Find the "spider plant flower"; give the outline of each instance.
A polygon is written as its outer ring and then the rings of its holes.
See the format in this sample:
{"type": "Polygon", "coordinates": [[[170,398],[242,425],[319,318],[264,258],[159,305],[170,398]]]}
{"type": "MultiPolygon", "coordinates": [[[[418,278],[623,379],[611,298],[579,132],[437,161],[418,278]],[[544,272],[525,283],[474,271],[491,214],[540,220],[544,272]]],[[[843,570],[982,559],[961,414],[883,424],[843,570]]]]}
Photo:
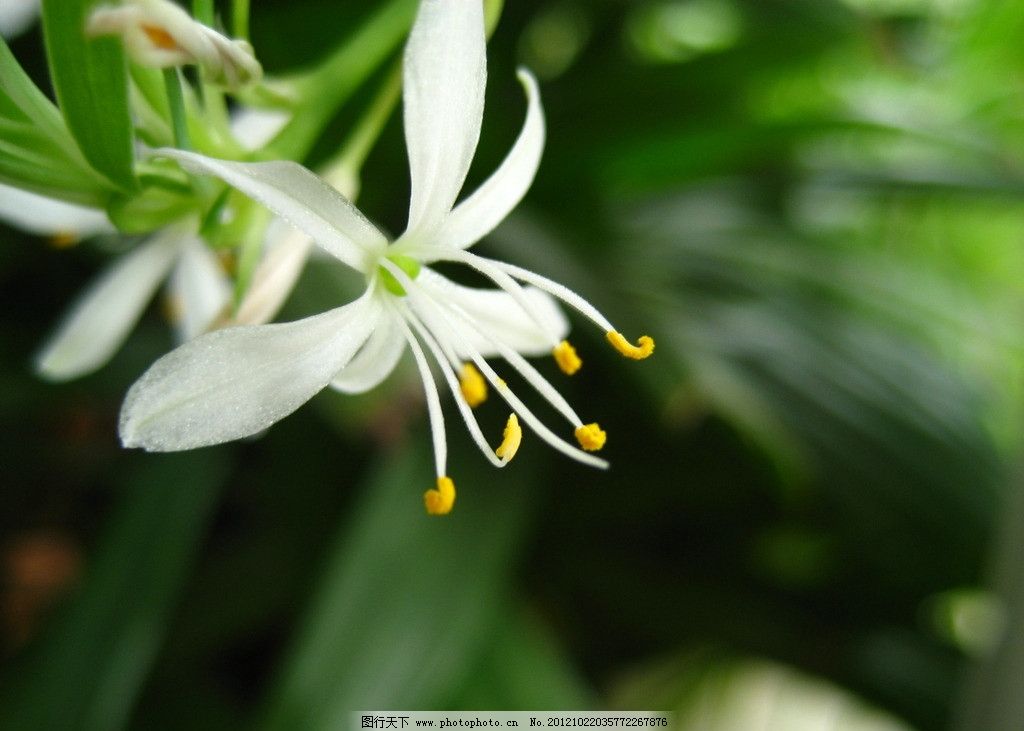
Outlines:
{"type": "MultiPolygon", "coordinates": [[[[35,358],[35,372],[50,381],[65,381],[88,375],[107,363],[123,344],[162,284],[166,282],[165,314],[173,326],[178,343],[185,342],[213,328],[230,325],[270,322],[290,293],[306,261],[310,246],[305,236],[278,219],[271,220],[264,238],[264,255],[254,271],[249,288],[233,313],[230,306],[232,283],[221,261],[197,235],[198,222],[189,216],[154,233],[116,260],[83,292],[35,358]]],[[[103,211],[76,205],[0,184],[0,219],[28,232],[47,237],[54,246],[64,247],[99,233],[116,233],[103,211]]],[[[283,122],[280,115],[242,110],[231,118],[231,130],[240,143],[254,149],[270,138],[283,122]]]]}
{"type": "Polygon", "coordinates": [[[393,243],[333,188],[296,163],[278,161],[255,163],[229,162],[179,150],[159,150],[194,173],[215,175],[262,203],[366,279],[366,291],[353,302],[315,316],[289,323],[220,329],[187,343],[158,360],[131,388],[121,410],[120,433],[124,446],[174,452],[254,435],[289,414],[328,385],[347,393],[367,392],[385,379],[408,347],[424,385],[434,447],[436,484],[423,495],[427,511],[437,515],[451,511],[456,490],[447,470],[445,424],[430,359],[436,364],[474,441],[491,464],[501,468],[512,459],[522,437],[521,421],[553,448],[585,464],[605,468],[608,463],[588,452],[602,448],[606,435],[596,423],[585,424],[559,391],[523,357],[551,353],[567,374],[579,368],[579,360],[565,338],[569,326],[555,299],[578,310],[608,333],[613,345],[630,357],[646,357],[654,347],[650,337],[633,346],[588,302],[558,283],[525,269],[469,253],[466,249],[496,227],[524,196],[536,173],[544,142],[544,122],[536,82],[528,72],[519,72],[528,104],[524,128],[500,167],[475,192],[453,208],[476,148],[482,117],[486,70],[482,2],[463,0],[423,0],[407,45],[404,66],[404,119],[412,183],[408,229],[393,243]],[[570,425],[580,446],[569,443],[537,418],[490,363],[496,357],[534,388],[570,425]],[[490,447],[472,411],[486,399],[493,389],[512,409],[500,446],[490,447]],[[498,289],[476,289],[454,283],[429,266],[439,261],[465,264],[492,281],[498,289]]]}
{"type": "Polygon", "coordinates": [[[86,32],[91,36],[110,35],[121,36],[128,54],[140,65],[158,68],[165,68],[189,64],[195,64],[201,67],[209,80],[230,89],[235,89],[259,81],[262,76],[262,67],[255,57],[252,46],[247,41],[230,39],[195,20],[179,6],[168,0],[127,0],[119,5],[97,7],[87,19],[86,32]]]}
{"type": "Polygon", "coordinates": [[[230,293],[228,279],[215,255],[205,246],[196,234],[196,222],[186,221],[162,229],[114,262],[81,296],[68,313],[62,323],[37,355],[35,363],[37,373],[52,381],[66,381],[92,373],[106,363],[123,344],[163,281],[168,281],[167,313],[176,330],[179,341],[185,341],[205,331],[228,304],[230,293]]]}

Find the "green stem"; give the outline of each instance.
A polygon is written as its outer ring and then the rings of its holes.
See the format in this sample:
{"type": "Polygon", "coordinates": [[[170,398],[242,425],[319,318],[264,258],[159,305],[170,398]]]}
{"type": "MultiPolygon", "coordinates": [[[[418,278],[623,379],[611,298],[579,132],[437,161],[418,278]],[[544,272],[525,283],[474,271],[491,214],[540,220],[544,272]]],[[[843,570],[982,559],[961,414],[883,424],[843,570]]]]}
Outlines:
{"type": "Polygon", "coordinates": [[[213,27],[215,18],[214,15],[214,5],[213,0],[193,0],[192,6],[193,10],[193,17],[199,22],[209,27],[213,27]]]}
{"type": "Polygon", "coordinates": [[[163,75],[170,113],[175,146],[183,150],[192,150],[188,131],[186,111],[180,77],[177,68],[172,67],[163,70],[163,75]]]}
{"type": "Polygon", "coordinates": [[[383,130],[400,97],[402,85],[402,69],[400,63],[396,63],[382,84],[377,93],[349,136],[340,153],[327,163],[328,179],[333,168],[344,168],[354,174],[361,169],[367,156],[383,130]]]}
{"type": "Polygon", "coordinates": [[[248,40],[249,36],[249,0],[233,0],[232,5],[232,33],[233,37],[244,40],[248,40]]]}
{"type": "Polygon", "coordinates": [[[296,105],[292,119],[271,143],[270,147],[278,155],[291,159],[303,160],[323,129],[331,120],[339,107],[380,65],[394,50],[406,36],[416,7],[415,0],[391,0],[365,23],[353,37],[300,82],[300,99],[296,105]]]}

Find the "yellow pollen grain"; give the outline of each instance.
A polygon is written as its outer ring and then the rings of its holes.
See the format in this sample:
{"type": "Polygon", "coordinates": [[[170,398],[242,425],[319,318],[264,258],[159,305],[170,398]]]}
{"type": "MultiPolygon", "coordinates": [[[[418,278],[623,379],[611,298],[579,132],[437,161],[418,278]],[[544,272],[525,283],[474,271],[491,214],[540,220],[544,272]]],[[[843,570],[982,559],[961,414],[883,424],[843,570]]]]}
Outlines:
{"type": "Polygon", "coordinates": [[[504,463],[510,462],[517,452],[521,443],[522,437],[522,430],[519,424],[517,416],[513,413],[509,417],[503,433],[503,441],[495,450],[496,456],[502,459],[504,463]]]}
{"type": "Polygon", "coordinates": [[[560,369],[567,375],[572,375],[580,369],[582,362],[578,356],[575,349],[567,340],[563,340],[554,348],[552,354],[560,369]]]}
{"type": "Polygon", "coordinates": [[[446,515],[452,510],[455,500],[456,494],[453,481],[448,476],[441,476],[437,478],[437,488],[428,490],[424,493],[424,503],[428,514],[433,515],[446,515]]]}
{"type": "Polygon", "coordinates": [[[162,312],[166,320],[174,326],[183,320],[185,307],[183,301],[180,297],[168,295],[163,299],[162,306],[162,312]]]}
{"type": "Polygon", "coordinates": [[[607,438],[606,432],[601,429],[597,423],[591,423],[577,428],[574,433],[577,440],[582,448],[587,451],[598,451],[605,445],[607,438]]]}
{"type": "Polygon", "coordinates": [[[154,25],[142,24],[141,27],[142,30],[155,47],[165,50],[177,50],[178,46],[177,42],[169,32],[162,28],[154,25]]]}
{"type": "Polygon", "coordinates": [[[460,379],[460,389],[465,399],[469,406],[475,408],[486,400],[488,393],[487,383],[475,366],[471,363],[465,363],[462,368],[460,379]]]}
{"type": "Polygon", "coordinates": [[[74,232],[66,231],[59,231],[49,237],[48,242],[50,246],[58,250],[70,248],[76,245],[79,241],[79,237],[74,232]]]}
{"type": "Polygon", "coordinates": [[[629,343],[621,333],[614,331],[609,331],[606,335],[608,341],[619,353],[626,357],[637,360],[641,360],[648,357],[653,353],[655,345],[654,341],[651,337],[644,335],[639,338],[636,345],[629,343]]]}

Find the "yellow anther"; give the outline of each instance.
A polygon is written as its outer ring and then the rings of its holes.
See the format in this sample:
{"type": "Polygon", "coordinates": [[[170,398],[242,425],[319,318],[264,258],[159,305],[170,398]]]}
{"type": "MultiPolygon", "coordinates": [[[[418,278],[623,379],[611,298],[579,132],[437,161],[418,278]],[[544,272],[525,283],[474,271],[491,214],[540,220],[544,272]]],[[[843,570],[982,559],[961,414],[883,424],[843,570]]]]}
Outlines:
{"type": "Polygon", "coordinates": [[[509,462],[515,455],[521,443],[522,437],[522,430],[519,424],[517,416],[513,413],[509,417],[505,428],[503,432],[503,442],[496,448],[495,453],[505,463],[509,462]]]}
{"type": "Polygon", "coordinates": [[[163,50],[178,50],[179,46],[174,37],[166,30],[158,26],[146,24],[141,24],[140,27],[143,32],[153,44],[156,47],[163,50]]]}
{"type": "Polygon", "coordinates": [[[448,476],[442,476],[437,478],[437,488],[428,490],[424,494],[424,501],[427,512],[431,515],[446,515],[451,511],[455,501],[456,494],[453,481],[448,476]]]}
{"type": "Polygon", "coordinates": [[[578,371],[582,364],[581,360],[578,356],[573,346],[566,340],[562,340],[553,350],[553,355],[560,369],[567,375],[571,375],[578,371]]]}
{"type": "Polygon", "coordinates": [[[601,429],[597,423],[592,423],[578,427],[575,431],[575,436],[580,445],[584,450],[591,451],[598,451],[605,445],[607,438],[606,432],[601,429]]]}
{"type": "Polygon", "coordinates": [[[76,233],[69,231],[58,231],[49,237],[48,242],[50,246],[56,249],[65,249],[70,248],[78,244],[80,238],[76,233]]]}
{"type": "Polygon", "coordinates": [[[614,331],[609,331],[606,336],[611,345],[620,353],[626,357],[637,360],[641,360],[648,357],[653,353],[655,345],[654,341],[651,337],[644,335],[639,338],[636,345],[629,343],[621,333],[614,331]]]}
{"type": "Polygon", "coordinates": [[[185,303],[181,297],[173,295],[168,295],[163,299],[162,306],[162,312],[166,320],[173,325],[177,325],[183,320],[185,312],[185,303]]]}
{"type": "Polygon", "coordinates": [[[464,363],[460,378],[460,389],[466,401],[470,406],[475,408],[486,400],[488,392],[487,383],[475,366],[471,363],[464,363]]]}

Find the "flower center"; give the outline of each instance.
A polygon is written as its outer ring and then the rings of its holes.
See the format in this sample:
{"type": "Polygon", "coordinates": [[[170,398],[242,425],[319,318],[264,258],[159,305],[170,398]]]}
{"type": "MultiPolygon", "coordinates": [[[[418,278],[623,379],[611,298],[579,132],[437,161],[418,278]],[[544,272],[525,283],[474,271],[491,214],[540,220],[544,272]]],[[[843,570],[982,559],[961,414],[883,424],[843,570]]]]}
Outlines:
{"type": "MultiPolygon", "coordinates": [[[[391,262],[400,268],[410,279],[415,280],[420,272],[421,266],[419,261],[411,257],[398,254],[393,254],[385,257],[391,262]]],[[[398,280],[383,266],[377,266],[377,272],[385,288],[391,293],[400,297],[405,297],[407,293],[398,280]]]]}

